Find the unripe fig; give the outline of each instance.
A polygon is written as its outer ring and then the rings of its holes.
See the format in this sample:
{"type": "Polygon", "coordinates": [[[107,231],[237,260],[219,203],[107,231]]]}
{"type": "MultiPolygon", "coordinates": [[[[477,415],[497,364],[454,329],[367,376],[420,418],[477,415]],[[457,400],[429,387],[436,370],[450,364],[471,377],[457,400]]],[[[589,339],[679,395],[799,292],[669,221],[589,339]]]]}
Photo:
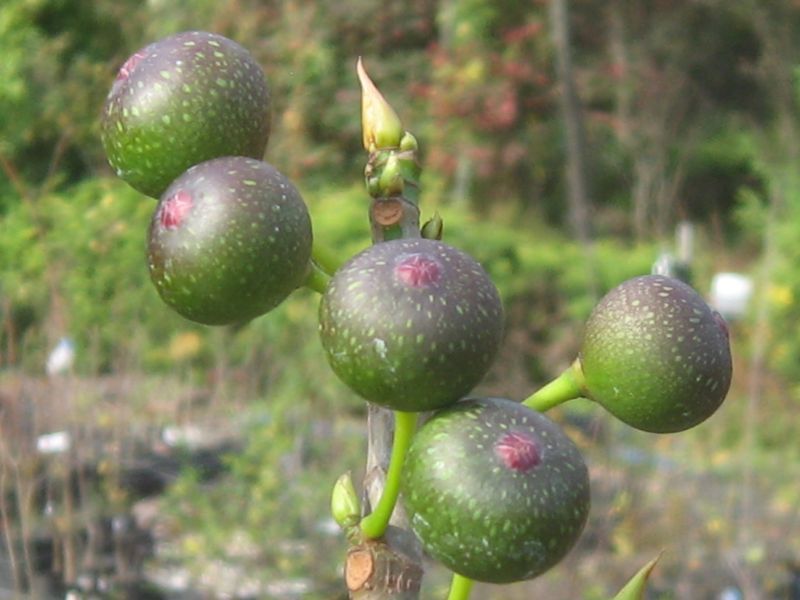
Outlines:
{"type": "Polygon", "coordinates": [[[373,245],[351,259],[332,278],[320,305],[320,331],[322,343],[331,366],[340,379],[367,400],[397,410],[412,412],[431,410],[453,402],[471,390],[482,378],[492,363],[500,345],[503,329],[503,310],[497,289],[481,266],[467,254],[440,241],[423,239],[401,239],[373,245]]]}
{"type": "Polygon", "coordinates": [[[121,68],[106,100],[102,122],[102,139],[109,162],[121,178],[143,193],[158,198],[172,181],[191,166],[216,157],[240,155],[259,159],[263,157],[270,131],[270,93],[262,68],[242,46],[220,35],[198,31],[190,31],[177,34],[152,43],[131,56],[121,68]]]}
{"type": "Polygon", "coordinates": [[[590,488],[587,468],[578,449],[556,424],[542,414],[510,400],[495,398],[469,398],[437,412],[416,434],[406,459],[401,489],[412,527],[427,552],[451,570],[473,580],[496,583],[507,583],[536,577],[559,562],[575,544],[586,522],[590,505],[590,488]]]}
{"type": "Polygon", "coordinates": [[[607,294],[594,309],[588,321],[579,356],[579,362],[584,376],[586,393],[619,419],[637,429],[659,433],[677,432],[695,426],[713,414],[724,400],[731,382],[732,364],[727,325],[722,317],[710,308],[695,290],[680,280],[660,275],[646,275],[625,281],[607,294]]]}
{"type": "Polygon", "coordinates": [[[150,275],[162,299],[184,317],[203,324],[214,325],[243,322],[263,314],[278,304],[292,291],[303,283],[309,264],[312,242],[311,222],[305,203],[292,183],[268,163],[245,157],[222,157],[192,167],[170,185],[160,200],[150,225],[148,252],[150,275]]]}

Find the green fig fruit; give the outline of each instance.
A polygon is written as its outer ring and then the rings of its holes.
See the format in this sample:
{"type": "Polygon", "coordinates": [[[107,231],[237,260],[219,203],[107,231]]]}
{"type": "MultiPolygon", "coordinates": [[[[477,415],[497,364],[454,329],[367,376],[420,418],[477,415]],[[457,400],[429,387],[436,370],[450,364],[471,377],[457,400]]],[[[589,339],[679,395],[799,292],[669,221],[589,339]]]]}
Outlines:
{"type": "Polygon", "coordinates": [[[510,400],[495,398],[468,398],[438,412],[417,431],[407,456],[400,486],[412,528],[428,553],[456,573],[473,580],[495,583],[507,583],[536,577],[558,563],[574,545],[583,530],[590,509],[590,488],[587,468],[579,450],[555,423],[542,414],[510,400]]]}
{"type": "Polygon", "coordinates": [[[162,299],[175,310],[188,319],[208,325],[219,325],[246,321],[263,314],[277,305],[291,292],[302,284],[308,271],[312,242],[311,222],[305,203],[292,183],[268,163],[245,157],[223,157],[204,162],[191,168],[172,183],[160,200],[150,225],[148,251],[150,275],[162,299]]]}
{"type": "Polygon", "coordinates": [[[271,119],[270,93],[263,70],[245,48],[223,36],[199,31],[188,31],[155,42],[134,53],[122,66],[105,102],[101,127],[102,140],[109,162],[120,177],[142,193],[158,198],[172,181],[191,166],[216,157],[240,155],[259,159],[263,157],[269,136],[271,119]]]}
{"type": "Polygon", "coordinates": [[[658,433],[678,432],[693,427],[711,416],[723,402],[731,383],[732,365],[728,329],[723,318],[709,307],[695,290],[680,280],[660,275],[646,275],[625,281],[607,294],[594,309],[588,320],[578,360],[584,377],[586,395],[599,403],[619,419],[637,429],[658,433]]]}
{"type": "Polygon", "coordinates": [[[470,391],[486,373],[498,351],[503,334],[503,310],[497,289],[481,266],[467,254],[440,241],[421,239],[399,239],[373,245],[351,259],[332,278],[320,304],[320,335],[330,365],[341,380],[367,400],[397,410],[412,412],[431,410],[451,403],[470,391]]]}

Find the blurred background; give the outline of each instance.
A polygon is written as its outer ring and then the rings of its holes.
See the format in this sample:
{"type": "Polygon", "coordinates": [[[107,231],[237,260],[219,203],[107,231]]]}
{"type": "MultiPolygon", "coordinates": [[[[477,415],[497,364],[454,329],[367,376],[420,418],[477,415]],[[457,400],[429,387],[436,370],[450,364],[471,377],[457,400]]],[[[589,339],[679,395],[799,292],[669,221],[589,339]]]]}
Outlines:
{"type": "MultiPolygon", "coordinates": [[[[410,0],[315,2],[308,0],[3,0],[0,10],[0,598],[344,598],[341,570],[345,542],[328,516],[328,492],[339,474],[350,469],[359,480],[365,463],[365,406],[329,373],[316,333],[317,296],[301,289],[273,312],[243,327],[205,328],[183,320],[163,305],[149,281],[144,256],[145,233],[156,202],[137,193],[110,173],[99,140],[99,113],[116,71],[128,56],[151,41],[184,29],[204,29],[228,36],[248,48],[265,68],[274,94],[273,135],[265,157],[295,181],[311,208],[316,236],[346,256],[369,244],[355,60],[361,55],[371,75],[420,142],[423,158],[422,219],[441,211],[447,241],[472,253],[490,271],[504,298],[509,323],[501,357],[478,392],[521,399],[564,369],[576,354],[584,321],[600,295],[626,278],[656,269],[689,279],[730,321],[736,373],[728,400],[712,419],[683,435],[652,435],[631,431],[582,400],[552,412],[584,451],[592,473],[593,505],[585,535],[566,561],[537,580],[504,587],[476,586],[475,598],[608,598],[643,564],[663,551],[648,599],[800,599],[800,338],[797,325],[800,314],[800,2],[745,0],[410,0]]],[[[440,568],[429,564],[422,598],[443,598],[449,577],[440,568]]]]}

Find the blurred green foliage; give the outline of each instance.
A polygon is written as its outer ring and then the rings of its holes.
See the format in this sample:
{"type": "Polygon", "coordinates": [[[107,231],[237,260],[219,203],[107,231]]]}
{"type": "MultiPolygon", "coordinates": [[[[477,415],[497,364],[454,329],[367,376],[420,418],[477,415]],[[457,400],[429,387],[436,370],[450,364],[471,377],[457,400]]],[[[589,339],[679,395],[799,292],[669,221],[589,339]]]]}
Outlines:
{"type": "MultiPolygon", "coordinates": [[[[175,337],[191,331],[201,342],[191,354],[199,369],[207,368],[218,336],[214,329],[198,326],[175,315],[159,299],[149,280],[145,259],[146,233],[155,203],[114,178],[94,178],[32,200],[12,205],[3,219],[0,246],[2,295],[14,326],[0,333],[3,346],[17,345],[22,368],[35,372],[44,364],[48,327],[58,326],[72,334],[79,348],[77,370],[91,375],[126,368],[158,371],[171,369],[175,360],[183,358],[175,337]]],[[[607,239],[598,242],[591,256],[559,232],[540,224],[521,229],[498,220],[489,226],[467,211],[454,211],[445,218],[445,240],[476,255],[490,273],[510,308],[508,329],[535,327],[544,306],[557,310],[557,318],[577,326],[596,302],[586,284],[589,267],[606,290],[625,278],[648,271],[656,248],[607,239]]],[[[343,260],[369,244],[365,213],[368,202],[362,186],[303,189],[311,210],[317,240],[333,249],[343,260]]],[[[289,311],[268,314],[247,327],[232,328],[228,333],[236,341],[230,348],[233,363],[244,359],[249,347],[276,345],[275,339],[298,339],[298,324],[316,321],[316,307],[308,292],[297,292],[289,311]]],[[[316,345],[315,334],[300,339],[316,345]]],[[[549,327],[558,326],[548,314],[549,327]]]]}
{"type": "MultiPolygon", "coordinates": [[[[369,72],[423,144],[426,189],[433,197],[462,202],[486,215],[498,209],[560,227],[567,223],[563,166],[565,149],[556,101],[561,85],[554,73],[546,2],[419,0],[378,4],[360,0],[335,5],[297,0],[217,2],[191,0],[187,3],[71,0],[9,0],[0,7],[0,51],[4,57],[0,93],[0,158],[7,178],[0,180],[0,210],[20,196],[35,197],[39,192],[108,171],[97,138],[100,107],[118,67],[135,50],[160,37],[187,28],[207,29],[229,36],[248,48],[263,65],[273,87],[275,126],[267,157],[290,177],[308,183],[350,185],[362,168],[355,59],[362,55],[369,72]]],[[[733,127],[730,115],[765,116],[764,105],[751,106],[743,99],[763,97],[751,69],[759,54],[757,33],[745,6],[719,3],[710,22],[707,7],[683,0],[666,8],[651,0],[638,0],[623,29],[630,33],[626,73],[607,49],[616,42],[599,23],[610,18],[604,2],[588,2],[574,7],[576,69],[587,110],[598,224],[605,225],[617,209],[629,210],[631,180],[638,155],[664,145],[667,175],[680,175],[681,156],[693,147],[681,136],[708,138],[733,127]],[[656,94],[662,89],[686,90],[687,106],[673,120],[661,123],[656,94]],[[698,27],[709,50],[724,48],[724,52],[693,50],[698,27]],[[628,89],[630,106],[622,112],[618,91],[628,89]]],[[[702,161],[692,166],[691,181],[678,178],[675,202],[692,217],[726,216],[728,189],[706,187],[703,202],[689,201],[697,180],[705,175],[702,161]]],[[[738,181],[752,173],[746,161],[727,170],[727,181],[738,181]]],[[[612,231],[630,231],[630,224],[616,222],[612,231]]]]}

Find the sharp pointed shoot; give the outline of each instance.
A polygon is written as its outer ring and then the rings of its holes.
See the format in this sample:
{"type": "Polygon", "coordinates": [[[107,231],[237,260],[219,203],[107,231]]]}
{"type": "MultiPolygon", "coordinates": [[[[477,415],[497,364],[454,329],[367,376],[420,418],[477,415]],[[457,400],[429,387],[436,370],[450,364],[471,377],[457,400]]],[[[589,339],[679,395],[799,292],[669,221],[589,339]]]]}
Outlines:
{"type": "Polygon", "coordinates": [[[404,132],[401,122],[397,114],[384,97],[369,77],[364,67],[360,56],[356,66],[358,76],[362,89],[362,137],[364,148],[370,152],[381,149],[398,147],[404,132]]]}
{"type": "Polygon", "coordinates": [[[628,582],[612,600],[644,600],[645,593],[649,578],[654,568],[661,557],[662,552],[657,556],[641,568],[628,582]]]}

